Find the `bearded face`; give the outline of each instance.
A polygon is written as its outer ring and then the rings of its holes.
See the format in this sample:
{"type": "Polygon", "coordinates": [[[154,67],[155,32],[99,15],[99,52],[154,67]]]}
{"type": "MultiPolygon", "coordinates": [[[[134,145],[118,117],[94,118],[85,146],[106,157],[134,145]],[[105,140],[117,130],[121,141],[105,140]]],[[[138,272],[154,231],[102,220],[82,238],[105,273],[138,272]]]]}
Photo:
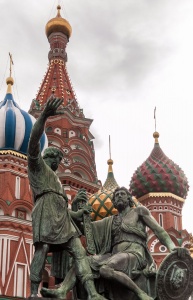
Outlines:
{"type": "Polygon", "coordinates": [[[53,153],[51,154],[44,159],[47,165],[54,171],[56,171],[59,165],[61,160],[57,153],[53,153]]]}
{"type": "Polygon", "coordinates": [[[123,210],[128,206],[129,206],[129,202],[128,195],[126,192],[126,191],[119,189],[121,190],[119,190],[115,192],[114,201],[114,206],[118,211],[122,211],[123,210]]]}

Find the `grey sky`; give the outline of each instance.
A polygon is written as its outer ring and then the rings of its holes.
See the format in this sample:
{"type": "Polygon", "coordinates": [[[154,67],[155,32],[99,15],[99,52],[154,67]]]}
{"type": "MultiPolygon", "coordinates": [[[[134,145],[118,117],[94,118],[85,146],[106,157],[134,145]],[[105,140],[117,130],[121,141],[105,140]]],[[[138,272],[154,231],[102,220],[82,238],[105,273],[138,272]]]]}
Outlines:
{"type": "MultiPolygon", "coordinates": [[[[153,110],[157,106],[157,129],[160,134],[160,144],[164,153],[182,168],[189,179],[190,189],[183,211],[184,216],[183,220],[184,228],[193,231],[193,224],[191,211],[193,198],[193,174],[192,170],[193,160],[193,120],[192,115],[193,107],[192,103],[193,93],[192,83],[193,77],[193,0],[105,0],[64,0],[59,2],[62,6],[62,16],[68,19],[72,27],[72,36],[67,48],[68,56],[67,68],[80,105],[84,110],[86,117],[94,119],[91,130],[95,137],[96,162],[99,179],[104,183],[107,174],[108,144],[108,136],[111,134],[113,167],[116,179],[119,184],[128,187],[132,175],[137,168],[149,155],[153,147],[154,141],[152,136],[154,128],[153,110]]],[[[14,95],[15,99],[23,109],[28,110],[32,99],[36,96],[37,91],[47,69],[49,45],[45,33],[45,26],[48,20],[56,15],[56,8],[58,1],[0,0],[1,39],[0,56],[0,87],[1,99],[5,96],[6,88],[5,79],[8,75],[8,52],[13,53],[15,78],[14,95]]]]}

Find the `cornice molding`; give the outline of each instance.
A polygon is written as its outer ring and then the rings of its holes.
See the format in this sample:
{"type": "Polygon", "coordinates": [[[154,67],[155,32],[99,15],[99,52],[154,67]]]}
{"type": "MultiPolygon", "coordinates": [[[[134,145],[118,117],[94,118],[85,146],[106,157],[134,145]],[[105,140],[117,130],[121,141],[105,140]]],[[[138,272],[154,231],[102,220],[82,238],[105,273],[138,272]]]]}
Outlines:
{"type": "Polygon", "coordinates": [[[160,193],[149,193],[137,199],[139,202],[143,202],[145,200],[149,198],[159,198],[157,197],[166,198],[172,198],[179,201],[184,203],[185,201],[186,200],[172,193],[164,192],[160,193]]]}
{"type": "Polygon", "coordinates": [[[25,159],[23,160],[27,160],[27,156],[23,154],[13,150],[0,150],[0,155],[5,155],[9,154],[25,159]]]}

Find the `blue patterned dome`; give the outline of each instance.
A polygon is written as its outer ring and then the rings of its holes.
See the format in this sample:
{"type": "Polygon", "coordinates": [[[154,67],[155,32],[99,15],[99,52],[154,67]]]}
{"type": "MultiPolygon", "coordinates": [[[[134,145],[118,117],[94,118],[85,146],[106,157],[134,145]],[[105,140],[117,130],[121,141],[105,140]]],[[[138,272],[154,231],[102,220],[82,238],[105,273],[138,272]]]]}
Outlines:
{"type": "MultiPolygon", "coordinates": [[[[12,77],[8,77],[6,82],[8,86],[7,89],[7,93],[4,99],[0,104],[0,150],[13,150],[21,153],[25,155],[27,154],[28,143],[32,127],[36,120],[33,116],[21,109],[20,108],[13,98],[11,87],[13,85],[13,81],[12,77]]],[[[48,144],[46,135],[44,133],[41,138],[41,149],[42,151],[46,148],[48,144]]]]}

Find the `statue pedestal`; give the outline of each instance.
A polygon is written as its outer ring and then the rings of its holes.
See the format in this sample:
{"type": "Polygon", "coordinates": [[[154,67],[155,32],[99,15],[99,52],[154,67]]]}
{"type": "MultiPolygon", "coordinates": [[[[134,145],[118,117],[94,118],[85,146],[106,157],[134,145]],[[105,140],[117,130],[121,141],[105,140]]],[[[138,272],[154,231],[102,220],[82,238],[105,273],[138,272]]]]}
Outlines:
{"type": "MultiPolygon", "coordinates": [[[[39,299],[48,300],[62,300],[58,298],[52,298],[38,297],[29,297],[25,299],[28,300],[41,300],[39,299]]],[[[67,299],[61,299],[64,300],[73,300],[73,298],[69,298],[67,299]]]]}
{"type": "MultiPolygon", "coordinates": [[[[29,300],[42,300],[40,299],[45,300],[62,300],[58,298],[42,297],[43,296],[37,297],[30,297],[32,296],[29,297],[24,299],[29,300]]],[[[61,299],[63,300],[79,300],[76,296],[75,297],[71,291],[67,294],[66,298],[61,299]]]]}

